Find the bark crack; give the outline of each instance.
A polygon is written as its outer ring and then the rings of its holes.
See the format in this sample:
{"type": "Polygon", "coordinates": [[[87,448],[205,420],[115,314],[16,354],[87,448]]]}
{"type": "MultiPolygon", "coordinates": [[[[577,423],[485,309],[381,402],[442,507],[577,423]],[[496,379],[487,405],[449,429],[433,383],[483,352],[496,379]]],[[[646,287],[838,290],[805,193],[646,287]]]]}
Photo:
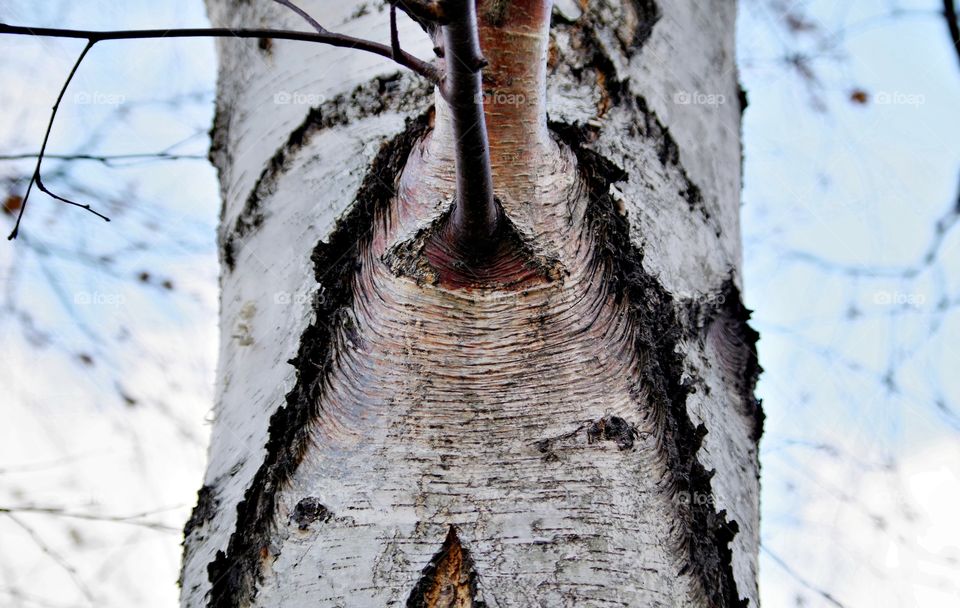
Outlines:
{"type": "Polygon", "coordinates": [[[446,537],[442,546],[423,570],[421,577],[410,594],[406,604],[407,608],[485,608],[487,604],[477,598],[477,576],[468,551],[464,548],[454,527],[450,526],[446,537]]]}

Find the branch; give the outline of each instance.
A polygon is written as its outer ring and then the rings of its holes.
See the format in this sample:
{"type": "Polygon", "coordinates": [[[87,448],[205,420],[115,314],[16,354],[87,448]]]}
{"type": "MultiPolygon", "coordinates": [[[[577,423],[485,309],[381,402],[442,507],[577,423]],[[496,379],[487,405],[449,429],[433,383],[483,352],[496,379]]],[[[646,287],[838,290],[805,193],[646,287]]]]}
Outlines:
{"type": "Polygon", "coordinates": [[[455,244],[462,245],[462,250],[479,252],[490,244],[499,222],[500,212],[494,197],[488,138],[482,99],[482,80],[480,71],[487,63],[481,54],[475,2],[471,0],[450,0],[443,5],[449,22],[442,27],[445,57],[445,79],[441,86],[441,93],[452,111],[452,123],[455,140],[455,158],[457,187],[450,227],[455,244]]]}
{"type": "Polygon", "coordinates": [[[20,506],[22,507],[0,507],[0,514],[11,516],[16,513],[40,514],[73,519],[131,525],[164,532],[180,533],[181,529],[159,522],[141,519],[150,513],[143,513],[126,516],[99,515],[95,514],[66,511],[60,508],[52,507],[20,506]]]}
{"type": "Polygon", "coordinates": [[[78,203],[52,193],[41,183],[40,170],[54,121],[65,93],[83,60],[94,45],[102,41],[144,39],[209,37],[224,38],[272,38],[313,42],[366,51],[389,58],[436,83],[440,81],[440,75],[436,67],[408,54],[397,48],[350,36],[329,32],[305,12],[288,0],[274,0],[303,16],[318,32],[314,34],[283,30],[260,29],[192,28],[168,30],[128,30],[102,31],[16,26],[0,23],[0,34],[77,39],[85,39],[87,43],[75,62],[62,87],[53,108],[34,171],[21,204],[13,230],[8,236],[8,241],[16,238],[34,184],[43,192],[61,202],[84,209],[109,222],[106,216],[94,210],[88,205],[78,203]]]}
{"type": "MultiPolygon", "coordinates": [[[[133,153],[104,155],[82,154],[43,154],[44,158],[49,159],[75,161],[91,161],[98,162],[110,167],[117,166],[115,161],[153,161],[205,160],[207,155],[197,154],[178,154],[167,152],[155,152],[153,153],[133,153]]],[[[0,154],[0,161],[11,161],[35,159],[40,156],[40,152],[30,152],[28,153],[0,154]]]]}
{"type": "MultiPolygon", "coordinates": [[[[0,23],[0,34],[63,38],[82,39],[94,44],[104,41],[176,38],[198,38],[202,37],[223,38],[257,39],[266,38],[317,43],[369,52],[392,60],[392,49],[387,45],[325,30],[316,33],[271,29],[188,28],[180,29],[117,30],[111,31],[81,30],[16,26],[0,23]]],[[[433,65],[405,53],[402,58],[406,63],[396,62],[435,83],[440,82],[440,71],[433,65]]]]}
{"type": "MultiPolygon", "coordinates": [[[[434,82],[438,82],[439,78],[435,78],[430,75],[434,74],[435,68],[419,59],[408,54],[400,49],[398,43],[389,47],[368,41],[331,33],[318,22],[308,13],[289,0],[273,0],[290,9],[300,16],[316,30],[318,35],[340,37],[376,46],[379,50],[370,52],[376,52],[415,72],[424,76],[434,82]]],[[[350,48],[361,48],[358,46],[350,48]]]]}
{"type": "Polygon", "coordinates": [[[68,87],[84,58],[93,47],[95,42],[89,40],[77,58],[62,87],[54,104],[34,170],[21,204],[14,227],[7,240],[15,239],[18,233],[20,224],[27,205],[30,193],[34,184],[43,192],[61,201],[84,208],[109,222],[107,217],[90,209],[89,205],[85,206],[67,200],[50,193],[43,185],[40,179],[40,171],[43,158],[49,139],[57,112],[68,87]]]}

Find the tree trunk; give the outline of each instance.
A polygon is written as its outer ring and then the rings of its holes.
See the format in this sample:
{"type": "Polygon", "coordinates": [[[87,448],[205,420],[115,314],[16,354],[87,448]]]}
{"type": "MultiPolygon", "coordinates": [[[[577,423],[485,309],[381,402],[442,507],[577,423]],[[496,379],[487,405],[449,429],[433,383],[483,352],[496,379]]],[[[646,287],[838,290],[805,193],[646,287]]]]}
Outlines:
{"type": "MultiPolygon", "coordinates": [[[[430,85],[375,56],[303,43],[223,41],[212,158],[219,169],[223,195],[221,334],[218,394],[206,482],[186,531],[181,597],[183,606],[736,606],[757,603],[758,495],[757,446],[763,419],[752,389],[759,369],[739,290],[740,114],[742,110],[734,60],[735,3],[729,0],[565,0],[554,7],[532,0],[484,0],[479,3],[486,114],[495,194],[504,216],[483,260],[474,260],[442,240],[456,185],[450,110],[430,85]]],[[[314,1],[300,4],[331,29],[367,36],[388,33],[388,13],[382,4],[314,1]]],[[[297,16],[272,3],[207,0],[214,26],[300,28],[297,16]]],[[[405,51],[429,57],[432,43],[406,19],[399,30],[405,51]]]]}

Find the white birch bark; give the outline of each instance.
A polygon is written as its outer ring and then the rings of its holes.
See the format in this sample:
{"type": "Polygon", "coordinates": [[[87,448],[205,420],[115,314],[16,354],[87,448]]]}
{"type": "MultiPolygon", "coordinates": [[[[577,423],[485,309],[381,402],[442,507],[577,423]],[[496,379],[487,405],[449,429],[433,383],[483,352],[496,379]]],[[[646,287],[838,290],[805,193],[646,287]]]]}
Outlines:
{"type": "MultiPolygon", "coordinates": [[[[559,1],[550,37],[546,105],[552,131],[533,128],[539,98],[487,100],[488,117],[501,110],[532,128],[499,132],[495,115],[490,127],[495,189],[522,246],[504,255],[509,278],[466,288],[423,261],[424,232],[448,210],[455,182],[447,113],[428,85],[377,57],[307,43],[223,41],[214,152],[223,190],[221,336],[217,403],[205,485],[186,533],[182,583],[182,606],[722,606],[757,603],[759,405],[751,397],[757,366],[739,295],[740,104],[734,57],[735,2],[603,0],[586,5],[559,1]]],[[[388,15],[380,3],[302,1],[301,5],[333,30],[385,39],[388,15]]],[[[214,26],[300,28],[297,17],[268,2],[207,1],[214,26]]],[[[400,22],[405,50],[429,58],[431,44],[415,24],[400,22]]],[[[517,92],[500,81],[503,96],[517,92]]]]}

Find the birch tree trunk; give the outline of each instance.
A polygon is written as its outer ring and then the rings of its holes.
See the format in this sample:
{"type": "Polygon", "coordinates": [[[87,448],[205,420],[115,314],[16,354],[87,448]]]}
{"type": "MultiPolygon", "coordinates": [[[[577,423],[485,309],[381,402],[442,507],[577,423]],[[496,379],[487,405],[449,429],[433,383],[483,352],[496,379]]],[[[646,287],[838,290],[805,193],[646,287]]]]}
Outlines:
{"type": "MultiPolygon", "coordinates": [[[[496,197],[506,216],[485,262],[465,265],[439,234],[455,190],[451,113],[429,84],[372,55],[296,42],[220,41],[220,78],[211,156],[219,170],[223,196],[221,338],[217,401],[205,484],[185,531],[182,606],[736,606],[757,604],[758,488],[757,446],[763,419],[752,389],[759,369],[739,290],[740,116],[742,109],[734,58],[735,3],[731,0],[564,0],[551,10],[547,1],[484,0],[479,3],[486,112],[496,197]]],[[[381,3],[303,1],[300,5],[333,30],[385,39],[389,15],[381,3]]],[[[214,26],[302,28],[297,16],[270,2],[207,0],[214,26]]],[[[432,43],[415,24],[404,19],[399,34],[406,51],[429,57],[432,43]]]]}

